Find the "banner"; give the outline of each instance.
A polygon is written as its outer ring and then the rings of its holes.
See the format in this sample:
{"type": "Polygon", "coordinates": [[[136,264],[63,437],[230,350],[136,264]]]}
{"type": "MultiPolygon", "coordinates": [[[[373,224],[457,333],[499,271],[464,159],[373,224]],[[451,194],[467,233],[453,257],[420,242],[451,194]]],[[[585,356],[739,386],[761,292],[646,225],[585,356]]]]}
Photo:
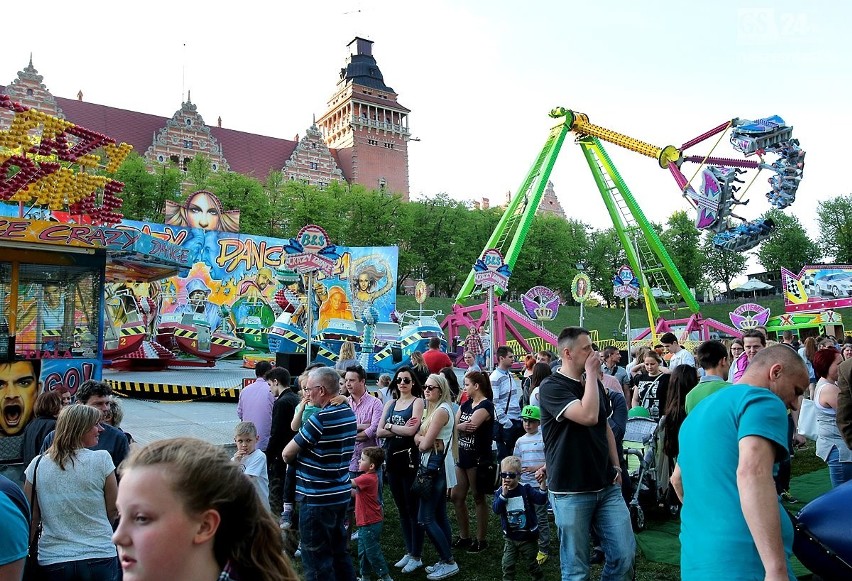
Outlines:
{"type": "MultiPolygon", "coordinates": [[[[108,285],[107,296],[129,292],[163,314],[199,311],[199,301],[206,301],[204,314],[214,329],[227,321],[233,328],[241,328],[248,317],[258,317],[267,328],[281,312],[304,313],[306,275],[284,275],[288,255],[286,247],[293,239],[280,239],[228,232],[124,220],[118,228],[150,234],[155,238],[176,244],[187,252],[192,266],[186,275],[147,285],[108,285]]],[[[316,272],[314,290],[310,306],[313,310],[314,333],[322,331],[332,319],[361,319],[365,308],[374,307],[378,315],[378,321],[389,322],[396,307],[396,291],[398,247],[356,247],[336,246],[337,256],[328,270],[316,272]]]]}
{"type": "Polygon", "coordinates": [[[852,306],[852,265],[805,265],[797,275],[783,268],[781,269],[782,285],[784,290],[785,308],[786,313],[814,311],[852,306]]]}

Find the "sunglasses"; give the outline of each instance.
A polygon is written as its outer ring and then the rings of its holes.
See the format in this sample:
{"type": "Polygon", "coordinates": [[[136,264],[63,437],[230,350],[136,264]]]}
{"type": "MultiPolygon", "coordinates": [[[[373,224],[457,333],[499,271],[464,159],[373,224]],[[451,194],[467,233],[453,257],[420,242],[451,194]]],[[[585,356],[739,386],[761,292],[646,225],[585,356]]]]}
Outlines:
{"type": "Polygon", "coordinates": [[[515,472],[501,472],[499,476],[503,479],[513,479],[518,478],[519,474],[515,472]]]}
{"type": "Polygon", "coordinates": [[[424,391],[439,390],[439,392],[441,388],[438,386],[432,385],[428,385],[428,384],[423,387],[424,391]]]}
{"type": "Polygon", "coordinates": [[[412,378],[406,377],[401,377],[397,379],[398,383],[406,384],[410,384],[413,382],[412,378]]]}

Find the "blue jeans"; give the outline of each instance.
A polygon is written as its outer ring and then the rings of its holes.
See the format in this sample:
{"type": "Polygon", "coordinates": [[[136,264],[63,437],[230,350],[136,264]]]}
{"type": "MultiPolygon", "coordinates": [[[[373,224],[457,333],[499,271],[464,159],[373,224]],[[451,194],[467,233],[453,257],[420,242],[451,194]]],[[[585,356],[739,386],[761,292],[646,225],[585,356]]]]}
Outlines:
{"type": "Polygon", "coordinates": [[[443,464],[435,480],[432,491],[428,498],[421,498],[418,514],[418,522],[435,547],[442,561],[448,562],[453,560],[451,549],[452,533],[446,510],[447,498],[446,476],[443,464]]]}
{"type": "Polygon", "coordinates": [[[416,524],[420,503],[419,498],[410,492],[415,474],[413,470],[405,470],[400,473],[388,471],[388,483],[396,506],[398,510],[402,535],[406,553],[421,559],[424,539],[424,530],[416,524]]]}
{"type": "Polygon", "coordinates": [[[119,579],[120,569],[118,557],[110,558],[88,559],[39,566],[40,579],[47,581],[115,581],[119,579]]]}
{"type": "Polygon", "coordinates": [[[358,527],[358,557],[361,577],[369,579],[372,571],[378,579],[389,575],[389,570],[381,549],[380,543],[380,539],[383,523],[380,522],[369,525],[358,527]]]}
{"type": "Polygon", "coordinates": [[[299,531],[301,536],[302,560],[305,581],[327,581],[332,578],[341,581],[354,581],[355,575],[351,557],[348,552],[348,536],[343,524],[347,514],[348,502],[329,506],[302,503],[299,516],[299,531]]]}
{"type": "Polygon", "coordinates": [[[632,578],[636,544],[630,521],[629,513],[619,486],[611,485],[598,492],[567,494],[549,494],[560,544],[559,550],[562,581],[584,581],[589,579],[590,525],[594,528],[601,540],[606,562],[601,575],[601,581],[628,581],[632,578]]]}
{"type": "Polygon", "coordinates": [[[829,454],[826,462],[828,466],[830,479],[832,487],[836,487],[852,479],[852,463],[848,462],[840,462],[839,457],[839,451],[835,445],[829,454]]]}

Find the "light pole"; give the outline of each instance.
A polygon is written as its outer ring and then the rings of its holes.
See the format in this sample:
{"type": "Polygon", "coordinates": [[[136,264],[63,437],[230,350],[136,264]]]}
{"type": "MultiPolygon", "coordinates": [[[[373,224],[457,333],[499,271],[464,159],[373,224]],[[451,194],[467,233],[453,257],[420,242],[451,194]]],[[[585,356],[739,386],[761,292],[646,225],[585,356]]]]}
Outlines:
{"type": "MultiPolygon", "coordinates": [[[[579,325],[582,329],[584,322],[584,306],[585,300],[580,301],[579,321],[579,325]]],[[[583,273],[585,269],[585,264],[583,260],[579,260],[576,264],[577,270],[581,273],[583,273]]]]}

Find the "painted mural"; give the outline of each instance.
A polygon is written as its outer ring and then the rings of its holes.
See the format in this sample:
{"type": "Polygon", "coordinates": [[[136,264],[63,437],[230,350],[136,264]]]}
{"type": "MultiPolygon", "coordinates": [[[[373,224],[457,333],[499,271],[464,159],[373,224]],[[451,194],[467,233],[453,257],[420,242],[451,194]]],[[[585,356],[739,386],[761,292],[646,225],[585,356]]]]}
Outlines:
{"type": "Polygon", "coordinates": [[[805,265],[797,275],[785,269],[781,268],[782,283],[785,301],[785,309],[786,313],[833,309],[852,306],[852,265],[805,265]]]}
{"type": "Polygon", "coordinates": [[[307,277],[285,270],[285,246],[291,241],[218,230],[124,220],[119,227],[146,233],[186,249],[193,264],[188,273],[149,285],[112,285],[107,290],[107,296],[131,298],[146,310],[146,324],[153,325],[165,316],[189,314],[206,320],[211,329],[241,336],[250,347],[261,350],[266,348],[242,336],[244,330],[270,327],[281,312],[289,312],[294,324],[306,325],[308,308],[312,310],[313,334],[321,332],[332,319],[360,320],[365,310],[374,308],[380,321],[389,321],[396,306],[397,247],[337,247],[338,255],[331,273],[317,273],[312,293],[306,293],[307,277]]]}

